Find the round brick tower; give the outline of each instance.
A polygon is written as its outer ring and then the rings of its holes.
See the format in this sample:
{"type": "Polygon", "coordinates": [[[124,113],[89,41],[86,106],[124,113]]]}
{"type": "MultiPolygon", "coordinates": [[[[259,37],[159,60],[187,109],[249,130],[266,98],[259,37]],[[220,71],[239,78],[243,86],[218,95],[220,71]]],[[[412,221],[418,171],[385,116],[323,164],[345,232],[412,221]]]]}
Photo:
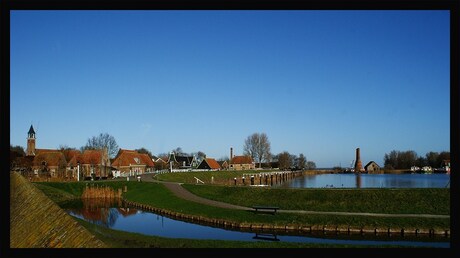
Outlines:
{"type": "Polygon", "coordinates": [[[360,158],[360,148],[357,148],[356,151],[356,158],[355,167],[354,165],[355,172],[363,172],[364,170],[361,159],[360,158]]]}

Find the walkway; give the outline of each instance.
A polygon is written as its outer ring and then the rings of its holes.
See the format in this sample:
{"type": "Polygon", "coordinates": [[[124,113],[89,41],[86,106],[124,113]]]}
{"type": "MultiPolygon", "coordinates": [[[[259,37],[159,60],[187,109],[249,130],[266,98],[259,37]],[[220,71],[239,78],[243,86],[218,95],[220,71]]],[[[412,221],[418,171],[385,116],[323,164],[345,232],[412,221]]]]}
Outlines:
{"type": "MultiPolygon", "coordinates": [[[[203,204],[222,208],[244,210],[253,211],[253,209],[249,207],[240,206],[222,202],[212,200],[200,197],[188,191],[181,186],[182,183],[160,181],[153,179],[151,174],[141,175],[141,180],[147,182],[155,182],[164,184],[170,191],[174,193],[177,197],[191,201],[203,204]]],[[[287,213],[299,213],[303,214],[326,215],[366,216],[383,217],[406,217],[429,218],[450,218],[450,215],[417,214],[394,214],[372,213],[340,212],[311,211],[301,210],[278,210],[278,212],[287,213]]],[[[133,178],[129,180],[136,180],[133,178]]]]}

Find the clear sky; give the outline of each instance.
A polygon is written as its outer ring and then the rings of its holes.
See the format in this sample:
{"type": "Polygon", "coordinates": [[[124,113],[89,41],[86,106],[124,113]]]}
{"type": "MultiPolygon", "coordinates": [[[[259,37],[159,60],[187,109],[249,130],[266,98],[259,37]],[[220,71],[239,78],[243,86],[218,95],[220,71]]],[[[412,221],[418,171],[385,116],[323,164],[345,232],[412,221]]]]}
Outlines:
{"type": "Polygon", "coordinates": [[[84,146],[89,138],[104,132],[114,136],[119,147],[126,149],[146,148],[156,155],[180,147],[187,153],[201,151],[216,159],[229,155],[231,146],[235,155],[242,155],[244,140],[253,133],[267,133],[273,155],[285,151],[297,155],[302,153],[319,167],[348,166],[355,157],[355,149],[360,147],[363,165],[372,160],[382,166],[385,152],[414,150],[421,157],[430,151],[450,151],[450,42],[449,11],[313,11],[232,11],[23,11],[11,11],[11,27],[10,144],[26,147],[27,132],[32,123],[37,133],[36,148],[57,148],[61,145],[78,148],[84,146]]]}

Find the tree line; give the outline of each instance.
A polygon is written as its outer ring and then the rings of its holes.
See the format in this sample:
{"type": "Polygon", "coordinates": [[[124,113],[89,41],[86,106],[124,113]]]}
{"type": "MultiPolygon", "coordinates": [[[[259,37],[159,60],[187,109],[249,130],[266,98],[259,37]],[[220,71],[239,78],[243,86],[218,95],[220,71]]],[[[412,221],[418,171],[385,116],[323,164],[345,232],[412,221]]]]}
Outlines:
{"type": "MultiPolygon", "coordinates": [[[[244,140],[244,155],[250,156],[259,167],[278,167],[281,169],[316,169],[316,164],[312,161],[308,161],[304,154],[300,153],[298,156],[285,151],[278,154],[271,154],[271,145],[267,135],[264,133],[253,133],[244,140]]],[[[87,143],[79,149],[82,152],[86,150],[107,149],[108,154],[111,159],[115,158],[120,149],[114,137],[107,133],[100,133],[99,135],[88,138],[87,143]]],[[[200,151],[189,153],[184,152],[181,147],[172,150],[176,155],[187,156],[195,156],[199,162],[207,157],[203,151],[200,151]]],[[[15,158],[25,156],[25,152],[22,146],[10,146],[10,160],[12,164],[15,158]]],[[[71,150],[76,150],[76,148],[65,145],[61,145],[57,148],[64,153],[66,160],[70,160],[71,150]]],[[[154,156],[150,151],[143,147],[135,150],[141,153],[145,153],[153,158],[154,156]]],[[[156,169],[164,169],[167,167],[162,163],[156,164],[156,169]]],[[[156,157],[168,157],[170,153],[161,153],[156,157]]],[[[229,157],[225,156],[217,160],[221,161],[229,161],[229,157]]]]}
{"type": "Polygon", "coordinates": [[[263,162],[270,163],[276,163],[280,169],[316,169],[316,164],[312,161],[307,161],[307,160],[303,153],[301,153],[297,156],[286,151],[280,153],[275,155],[271,153],[271,145],[267,135],[264,133],[253,133],[245,139],[244,146],[244,155],[250,156],[257,163],[259,168],[263,167],[262,166],[263,162]]]}
{"type": "Polygon", "coordinates": [[[425,154],[425,156],[419,156],[416,152],[412,150],[404,151],[400,151],[392,150],[391,152],[384,155],[384,165],[385,169],[408,169],[414,166],[422,167],[425,166],[429,166],[433,168],[437,168],[441,167],[443,160],[450,160],[450,152],[445,151],[439,152],[434,152],[432,151],[425,154]]]}

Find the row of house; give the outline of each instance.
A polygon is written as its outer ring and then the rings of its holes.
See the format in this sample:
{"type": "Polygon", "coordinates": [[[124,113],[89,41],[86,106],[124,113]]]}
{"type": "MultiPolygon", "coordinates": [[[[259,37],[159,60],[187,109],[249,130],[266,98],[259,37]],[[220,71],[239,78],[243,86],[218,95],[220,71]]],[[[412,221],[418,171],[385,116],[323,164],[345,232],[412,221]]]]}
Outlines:
{"type": "Polygon", "coordinates": [[[255,165],[251,157],[247,156],[233,156],[231,148],[231,157],[229,161],[225,161],[219,162],[212,158],[205,157],[201,160],[197,160],[195,156],[178,155],[173,152],[167,157],[152,157],[147,154],[138,152],[134,150],[120,149],[115,157],[110,160],[107,149],[89,150],[85,150],[82,152],[78,150],[36,149],[36,134],[32,124],[28,132],[26,155],[25,157],[19,157],[14,160],[14,165],[16,170],[27,171],[29,175],[65,178],[75,180],[80,180],[94,178],[106,178],[119,176],[138,175],[155,171],[157,167],[170,169],[170,171],[179,170],[220,170],[224,169],[235,170],[241,170],[254,169],[255,165]]]}

